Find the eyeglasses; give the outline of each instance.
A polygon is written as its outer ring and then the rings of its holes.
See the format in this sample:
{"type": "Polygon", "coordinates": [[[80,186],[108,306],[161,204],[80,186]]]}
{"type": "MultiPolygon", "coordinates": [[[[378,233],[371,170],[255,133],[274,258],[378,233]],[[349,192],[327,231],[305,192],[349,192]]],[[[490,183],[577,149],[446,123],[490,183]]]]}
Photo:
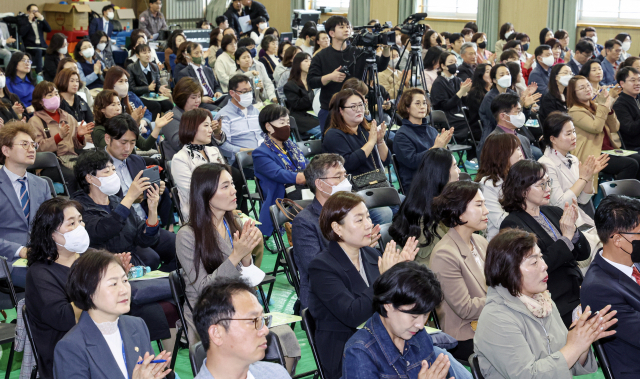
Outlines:
{"type": "Polygon", "coordinates": [[[26,60],[21,60],[21,63],[30,64],[28,65],[32,64],[32,61],[28,59],[26,60]]]}
{"type": "Polygon", "coordinates": [[[548,187],[551,188],[552,184],[552,180],[550,179],[546,180],[548,181],[544,181],[539,184],[535,185],[535,186],[540,188],[540,189],[544,190],[548,187]]]}
{"type": "Polygon", "coordinates": [[[28,142],[25,141],[23,142],[12,145],[16,146],[22,146],[24,150],[29,150],[29,147],[34,148],[32,149],[37,150],[39,146],[39,144],[35,142],[28,142]]]}
{"type": "Polygon", "coordinates": [[[252,92],[252,89],[248,89],[244,91],[239,91],[235,90],[233,91],[241,95],[244,94],[251,92],[252,92]]]}
{"type": "Polygon", "coordinates": [[[333,179],[337,179],[341,181],[343,181],[345,178],[349,180],[350,182],[351,178],[351,175],[349,174],[343,173],[338,176],[330,177],[324,177],[318,178],[324,180],[333,179]]]}
{"type": "Polygon", "coordinates": [[[256,330],[260,330],[266,325],[268,329],[271,325],[272,319],[272,315],[263,315],[265,316],[261,316],[253,318],[228,318],[220,319],[219,321],[235,320],[242,321],[253,321],[256,330]]]}
{"type": "Polygon", "coordinates": [[[360,104],[349,106],[342,107],[342,109],[347,109],[347,108],[352,110],[352,111],[356,112],[360,110],[364,110],[364,106],[365,107],[364,103],[360,103],[360,104]]]}

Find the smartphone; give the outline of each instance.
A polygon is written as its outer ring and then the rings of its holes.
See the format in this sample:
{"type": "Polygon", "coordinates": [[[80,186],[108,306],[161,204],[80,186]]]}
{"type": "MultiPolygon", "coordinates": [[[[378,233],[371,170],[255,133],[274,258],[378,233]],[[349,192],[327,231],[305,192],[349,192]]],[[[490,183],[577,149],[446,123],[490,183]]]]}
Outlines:
{"type": "MultiPolygon", "coordinates": [[[[157,166],[154,166],[144,169],[141,177],[144,177],[149,178],[149,183],[153,185],[154,184],[156,184],[159,188],[160,186],[160,180],[159,167],[157,166]]],[[[147,198],[147,193],[145,190],[144,194],[144,198],[147,198]]]]}

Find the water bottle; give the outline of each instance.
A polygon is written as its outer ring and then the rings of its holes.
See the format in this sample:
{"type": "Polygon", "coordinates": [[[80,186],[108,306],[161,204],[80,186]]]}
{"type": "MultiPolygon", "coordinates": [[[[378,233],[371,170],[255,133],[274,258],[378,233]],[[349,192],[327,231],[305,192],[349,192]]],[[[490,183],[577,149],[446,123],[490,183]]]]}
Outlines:
{"type": "Polygon", "coordinates": [[[143,276],[151,271],[149,266],[133,266],[129,271],[128,275],[128,279],[138,278],[143,276]]]}

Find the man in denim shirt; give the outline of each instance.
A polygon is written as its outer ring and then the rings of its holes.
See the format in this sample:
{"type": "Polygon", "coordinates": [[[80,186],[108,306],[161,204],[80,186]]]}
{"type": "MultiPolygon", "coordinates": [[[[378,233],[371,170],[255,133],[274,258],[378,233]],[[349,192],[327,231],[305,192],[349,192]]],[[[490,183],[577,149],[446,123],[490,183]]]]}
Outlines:
{"type": "Polygon", "coordinates": [[[442,301],[443,295],[440,285],[435,276],[427,267],[415,262],[402,262],[395,265],[380,276],[373,285],[374,296],[373,305],[376,312],[365,324],[363,328],[351,337],[345,348],[342,369],[342,379],[360,379],[395,378],[406,377],[412,379],[424,378],[428,373],[438,378],[472,379],[471,374],[447,351],[433,345],[433,340],[424,327],[430,312],[442,301]]]}

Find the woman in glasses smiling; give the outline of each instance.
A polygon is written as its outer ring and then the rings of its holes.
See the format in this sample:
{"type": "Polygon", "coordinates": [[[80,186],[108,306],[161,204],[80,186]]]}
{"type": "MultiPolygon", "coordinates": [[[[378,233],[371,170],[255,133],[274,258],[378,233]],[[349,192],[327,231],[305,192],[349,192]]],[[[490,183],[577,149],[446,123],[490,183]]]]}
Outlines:
{"type": "Polygon", "coordinates": [[[522,160],[512,166],[502,187],[503,194],[499,202],[509,214],[501,224],[501,230],[507,228],[517,228],[535,234],[537,238],[537,244],[548,267],[548,288],[567,329],[572,324],[572,312],[580,303],[580,287],[583,277],[576,261],[589,259],[591,247],[583,234],[576,226],[576,221],[579,211],[576,200],[564,204],[564,209],[549,205],[552,184],[543,164],[529,160],[522,160]]]}
{"type": "Polygon", "coordinates": [[[12,56],[6,68],[6,86],[10,93],[16,94],[27,109],[27,113],[31,113],[34,111],[31,105],[33,92],[35,87],[36,81],[35,75],[31,71],[32,61],[30,55],[20,52],[16,52],[12,56]]]}

